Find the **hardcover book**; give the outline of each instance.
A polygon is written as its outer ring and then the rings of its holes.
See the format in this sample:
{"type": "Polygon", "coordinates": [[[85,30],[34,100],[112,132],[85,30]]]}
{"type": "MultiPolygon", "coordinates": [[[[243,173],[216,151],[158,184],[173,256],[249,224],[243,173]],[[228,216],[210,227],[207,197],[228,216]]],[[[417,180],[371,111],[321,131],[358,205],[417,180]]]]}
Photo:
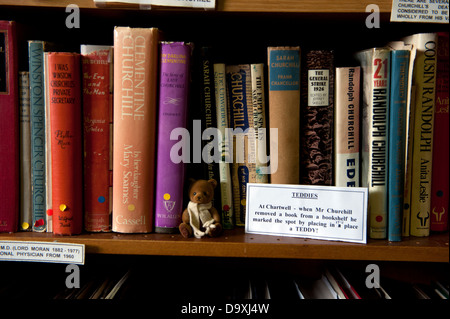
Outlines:
{"type": "Polygon", "coordinates": [[[409,57],[407,83],[406,117],[405,150],[405,157],[404,161],[405,165],[404,172],[404,189],[403,202],[402,225],[402,236],[405,237],[409,236],[410,224],[410,214],[411,192],[412,159],[414,128],[414,121],[415,109],[414,105],[415,87],[412,82],[416,52],[416,48],[412,45],[405,44],[403,41],[393,41],[388,44],[389,47],[394,50],[407,50],[410,52],[409,57]]]}
{"type": "Polygon", "coordinates": [[[391,241],[401,241],[402,233],[403,208],[404,190],[405,167],[406,131],[406,124],[408,89],[408,75],[410,55],[410,50],[392,50],[391,55],[390,84],[391,82],[390,97],[389,124],[389,128],[388,175],[388,240],[391,241]]]}
{"type": "Polygon", "coordinates": [[[0,200],[2,204],[0,207],[0,232],[12,232],[16,231],[18,227],[19,211],[19,182],[20,178],[19,163],[19,135],[18,70],[17,33],[15,21],[0,21],[0,103],[2,114],[0,118],[0,195],[0,200]]]}
{"type": "MultiPolygon", "coordinates": [[[[217,121],[214,80],[214,52],[212,47],[205,47],[200,48],[199,52],[200,64],[199,86],[200,86],[200,108],[202,123],[202,132],[206,132],[208,128],[216,129],[218,125],[217,121]]],[[[220,180],[219,166],[215,159],[215,148],[213,135],[206,134],[205,139],[202,139],[202,155],[205,154],[207,160],[201,164],[204,169],[204,179],[208,180],[211,179],[220,180]]],[[[219,187],[214,194],[213,203],[214,207],[222,207],[220,191],[219,187]]]]}
{"type": "Polygon", "coordinates": [[[219,178],[221,201],[221,212],[222,225],[224,229],[234,229],[234,213],[232,193],[232,183],[230,169],[230,147],[229,142],[225,135],[226,129],[228,126],[227,102],[226,77],[226,67],[224,63],[214,63],[214,70],[215,96],[216,104],[217,128],[221,134],[221,139],[219,142],[219,149],[221,152],[221,159],[219,163],[219,178]]]}
{"type": "Polygon", "coordinates": [[[360,82],[361,72],[360,67],[340,67],[336,68],[335,73],[336,78],[335,83],[335,107],[334,130],[335,153],[334,154],[334,166],[335,186],[348,187],[360,187],[360,82]]]}
{"type": "Polygon", "coordinates": [[[113,231],[125,233],[144,233],[153,231],[153,224],[156,136],[157,85],[158,79],[158,51],[159,31],[155,28],[140,28],[116,27],[114,31],[114,90],[113,181],[113,231]]]}
{"type": "MultiPolygon", "coordinates": [[[[51,147],[52,141],[51,124],[50,100],[49,96],[50,86],[50,82],[48,66],[48,60],[49,52],[44,52],[44,73],[43,71],[44,79],[44,87],[45,121],[45,198],[46,212],[45,216],[46,220],[46,232],[53,232],[53,214],[52,191],[52,156],[51,147]]],[[[36,226],[41,226],[41,222],[35,223],[36,226]]]]}
{"type": "Polygon", "coordinates": [[[300,176],[300,64],[300,47],[297,46],[293,47],[268,47],[268,90],[269,126],[271,130],[269,134],[270,172],[271,170],[270,182],[274,184],[299,184],[300,176]],[[277,129],[277,135],[273,134],[272,129],[277,129]]]}
{"type": "Polygon", "coordinates": [[[192,47],[191,43],[175,42],[161,42],[160,47],[159,115],[158,122],[158,134],[156,168],[155,222],[155,233],[173,233],[178,231],[183,210],[183,190],[185,174],[185,164],[182,159],[173,157],[174,150],[184,146],[184,140],[178,141],[179,136],[171,136],[178,129],[186,129],[189,97],[190,75],[190,66],[192,47]]]}
{"type": "Polygon", "coordinates": [[[32,205],[31,166],[31,155],[30,132],[30,96],[29,75],[29,71],[19,71],[19,114],[20,155],[20,214],[19,212],[20,219],[19,226],[21,231],[32,231],[32,205]]]}
{"type": "Polygon", "coordinates": [[[419,237],[428,236],[430,231],[431,205],[431,189],[432,167],[434,115],[435,101],[436,69],[437,33],[424,33],[413,35],[402,40],[407,44],[412,44],[417,48],[414,66],[413,84],[416,88],[415,99],[414,146],[413,144],[411,190],[410,229],[410,235],[419,237]]]}
{"type": "Polygon", "coordinates": [[[334,87],[334,52],[329,50],[312,50],[305,54],[304,68],[302,79],[302,100],[303,106],[300,112],[300,127],[301,131],[300,148],[301,152],[300,157],[300,183],[310,185],[326,185],[330,186],[334,184],[333,171],[333,151],[334,87]]]}
{"type": "Polygon", "coordinates": [[[76,53],[62,52],[50,52],[48,56],[49,104],[50,114],[52,169],[52,195],[53,217],[53,233],[57,235],[72,235],[81,233],[83,216],[82,153],[82,123],[80,61],[80,55],[76,53]]]}
{"type": "Polygon", "coordinates": [[[382,239],[387,237],[388,207],[388,174],[387,176],[388,162],[389,95],[390,89],[390,49],[385,47],[368,49],[356,53],[356,58],[360,61],[363,74],[362,78],[363,84],[362,108],[361,175],[361,186],[368,187],[369,193],[368,209],[369,219],[369,237],[372,238],[382,239]]]}
{"type": "Polygon", "coordinates": [[[431,218],[430,231],[448,231],[449,188],[449,93],[449,32],[438,33],[437,61],[436,76],[436,94],[433,143],[439,147],[433,147],[433,166],[431,198],[431,218]]]}
{"type": "Polygon", "coordinates": [[[31,142],[31,167],[32,189],[32,229],[36,232],[44,232],[47,230],[46,203],[47,194],[46,187],[46,177],[47,173],[46,166],[46,131],[47,127],[46,118],[45,103],[46,99],[45,95],[44,64],[44,52],[49,49],[48,43],[44,41],[28,41],[29,80],[30,84],[31,142]]]}
{"type": "Polygon", "coordinates": [[[229,127],[234,130],[232,139],[233,147],[233,152],[231,168],[231,172],[235,218],[236,226],[245,226],[246,200],[246,187],[248,182],[252,183],[256,182],[256,167],[254,143],[254,138],[252,130],[254,130],[253,121],[252,91],[251,78],[251,72],[249,63],[239,65],[226,65],[226,73],[228,93],[228,103],[229,127]]]}
{"type": "Polygon", "coordinates": [[[267,174],[267,150],[266,113],[265,79],[264,74],[265,72],[263,63],[259,63],[257,64],[251,64],[252,101],[253,109],[253,124],[255,132],[255,138],[254,142],[255,146],[256,176],[256,183],[267,183],[269,174],[267,174]]]}
{"type": "Polygon", "coordinates": [[[91,232],[107,232],[111,230],[112,201],[112,116],[113,49],[111,46],[81,45],[80,49],[82,62],[83,92],[84,156],[84,229],[91,232]]]}

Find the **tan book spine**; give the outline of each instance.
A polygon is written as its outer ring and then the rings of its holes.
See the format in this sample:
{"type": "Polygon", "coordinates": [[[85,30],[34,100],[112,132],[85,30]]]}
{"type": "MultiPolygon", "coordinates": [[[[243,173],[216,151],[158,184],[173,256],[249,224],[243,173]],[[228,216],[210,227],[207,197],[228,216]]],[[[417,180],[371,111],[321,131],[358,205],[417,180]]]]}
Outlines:
{"type": "Polygon", "coordinates": [[[269,141],[270,149],[270,167],[271,171],[270,180],[272,184],[298,184],[300,172],[299,152],[300,146],[300,47],[268,47],[268,54],[269,86],[269,119],[270,137],[269,141]],[[277,130],[277,134],[274,134],[273,128],[277,130]]]}
{"type": "Polygon", "coordinates": [[[158,51],[159,31],[155,28],[140,28],[116,27],[114,31],[114,131],[113,139],[114,143],[113,160],[113,231],[125,233],[144,233],[153,231],[154,176],[155,158],[155,137],[157,90],[158,62],[158,51]]]}

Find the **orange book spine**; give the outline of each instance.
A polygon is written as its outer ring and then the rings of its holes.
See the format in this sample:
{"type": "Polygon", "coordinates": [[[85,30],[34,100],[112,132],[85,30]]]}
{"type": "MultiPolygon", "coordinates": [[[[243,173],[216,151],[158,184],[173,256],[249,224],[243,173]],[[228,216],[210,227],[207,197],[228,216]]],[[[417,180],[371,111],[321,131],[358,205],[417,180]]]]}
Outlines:
{"type": "Polygon", "coordinates": [[[79,234],[82,230],[82,214],[83,210],[82,185],[82,140],[81,97],[80,58],[79,54],[63,52],[53,52],[48,54],[48,68],[50,113],[51,119],[52,191],[53,221],[53,233],[59,235],[68,235],[79,234]]]}
{"type": "Polygon", "coordinates": [[[86,231],[95,232],[106,232],[111,230],[110,217],[112,210],[110,203],[110,193],[112,186],[110,182],[110,174],[112,174],[112,154],[110,145],[112,120],[112,68],[113,48],[109,46],[81,45],[83,81],[84,162],[84,226],[86,231]]]}
{"type": "Polygon", "coordinates": [[[114,31],[114,88],[113,183],[113,231],[125,233],[144,233],[153,231],[154,188],[155,174],[156,116],[158,65],[158,51],[159,31],[155,28],[138,28],[116,27],[114,31]]]}

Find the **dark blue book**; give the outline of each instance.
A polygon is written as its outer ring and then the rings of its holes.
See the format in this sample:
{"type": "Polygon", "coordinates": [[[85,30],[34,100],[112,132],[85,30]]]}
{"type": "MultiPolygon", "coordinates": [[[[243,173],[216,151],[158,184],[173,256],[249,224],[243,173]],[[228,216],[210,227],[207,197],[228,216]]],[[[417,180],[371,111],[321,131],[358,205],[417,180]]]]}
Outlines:
{"type": "Polygon", "coordinates": [[[405,156],[406,127],[408,82],[408,75],[410,55],[410,50],[393,50],[391,53],[391,79],[389,121],[389,142],[388,179],[388,241],[401,241],[402,233],[402,224],[404,192],[405,156]]]}

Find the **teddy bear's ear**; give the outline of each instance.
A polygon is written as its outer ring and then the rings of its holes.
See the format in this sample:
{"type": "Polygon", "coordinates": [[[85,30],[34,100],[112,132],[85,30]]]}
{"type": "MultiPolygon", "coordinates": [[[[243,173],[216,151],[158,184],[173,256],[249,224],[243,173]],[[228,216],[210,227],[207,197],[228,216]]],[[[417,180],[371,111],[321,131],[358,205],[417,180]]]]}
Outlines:
{"type": "Polygon", "coordinates": [[[216,188],[217,184],[217,181],[215,179],[212,179],[208,180],[208,184],[209,183],[214,187],[212,188],[216,188]]]}

